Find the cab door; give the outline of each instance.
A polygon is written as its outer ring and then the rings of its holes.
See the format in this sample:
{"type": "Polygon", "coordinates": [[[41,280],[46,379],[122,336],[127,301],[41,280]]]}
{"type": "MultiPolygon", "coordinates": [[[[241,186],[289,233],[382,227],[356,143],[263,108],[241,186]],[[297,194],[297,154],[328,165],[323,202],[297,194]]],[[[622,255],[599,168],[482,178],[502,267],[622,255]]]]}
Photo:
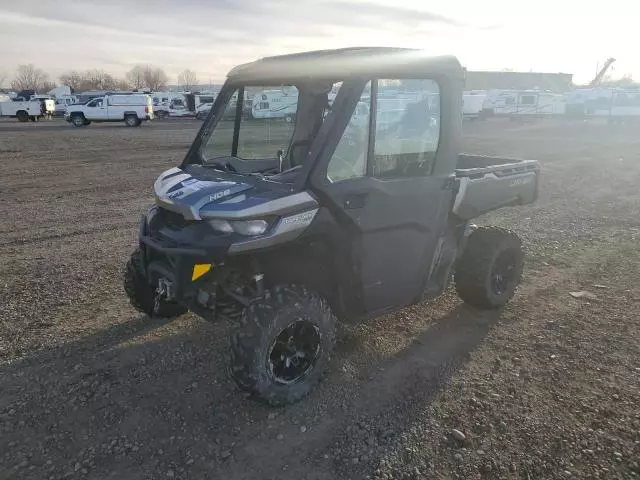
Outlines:
{"type": "Polygon", "coordinates": [[[328,205],[340,228],[348,231],[351,271],[355,272],[364,313],[388,309],[413,303],[421,297],[432,271],[453,199],[453,180],[455,160],[450,149],[441,147],[441,97],[438,83],[433,80],[383,79],[370,82],[354,105],[353,111],[335,148],[318,163],[324,167],[315,170],[312,180],[324,202],[328,205]],[[369,104],[369,111],[356,107],[364,102],[369,104]]]}
{"type": "Polygon", "coordinates": [[[104,98],[97,98],[87,103],[85,110],[85,117],[90,120],[96,121],[107,120],[107,111],[108,113],[106,102],[104,98]]]}

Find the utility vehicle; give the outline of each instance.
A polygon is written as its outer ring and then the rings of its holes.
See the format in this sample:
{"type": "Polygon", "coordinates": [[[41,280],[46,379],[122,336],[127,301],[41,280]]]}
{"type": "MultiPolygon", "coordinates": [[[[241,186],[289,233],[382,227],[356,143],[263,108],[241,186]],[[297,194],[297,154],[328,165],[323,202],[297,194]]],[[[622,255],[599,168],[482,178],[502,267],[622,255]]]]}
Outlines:
{"type": "Polygon", "coordinates": [[[139,244],[126,266],[123,285],[134,307],[152,316],[173,317],[188,310],[209,320],[226,319],[236,325],[231,337],[230,373],[241,388],[274,405],[294,402],[309,392],[327,367],[335,341],[336,319],[368,318],[445,292],[453,275],[458,293],[468,303],[483,308],[500,308],[513,296],[523,268],[522,244],[515,234],[496,228],[474,228],[469,220],[496,208],[533,202],[537,195],[538,163],[459,154],[464,71],[455,57],[429,58],[421,51],[383,48],[354,48],[265,58],[233,69],[181,165],[162,173],[154,184],[155,202],[140,222],[139,244]],[[245,89],[296,88],[299,93],[294,121],[245,120],[243,112],[245,89]],[[381,111],[393,95],[398,96],[390,116],[381,111]],[[366,112],[355,112],[364,101],[369,107],[366,112]],[[330,106],[329,93],[338,90],[330,106]]]}
{"type": "Polygon", "coordinates": [[[152,120],[154,117],[153,105],[150,96],[146,94],[106,94],[108,95],[94,98],[83,105],[71,105],[67,107],[64,119],[77,127],[83,127],[95,122],[113,122],[124,121],[125,125],[129,127],[133,127],[140,126],[143,121],[152,120]]]}
{"type": "Polygon", "coordinates": [[[49,98],[41,98],[34,94],[30,96],[21,95],[16,100],[0,100],[0,117],[4,116],[17,118],[21,122],[26,122],[30,120],[35,122],[42,118],[50,118],[55,111],[55,101],[49,98]]]}

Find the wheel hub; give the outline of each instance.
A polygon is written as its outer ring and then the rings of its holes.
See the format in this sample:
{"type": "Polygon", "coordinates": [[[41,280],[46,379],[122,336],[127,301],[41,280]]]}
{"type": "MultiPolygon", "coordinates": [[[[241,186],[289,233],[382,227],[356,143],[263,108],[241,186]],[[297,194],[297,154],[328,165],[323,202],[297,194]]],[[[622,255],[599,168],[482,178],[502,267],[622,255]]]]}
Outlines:
{"type": "Polygon", "coordinates": [[[278,383],[287,384],[295,383],[303,378],[314,368],[320,352],[320,342],[321,338],[319,330],[315,325],[308,321],[300,319],[292,323],[280,332],[273,343],[267,354],[267,361],[270,372],[278,383]]]}
{"type": "Polygon", "coordinates": [[[502,295],[508,291],[516,280],[515,276],[516,270],[516,255],[514,251],[509,250],[501,253],[495,261],[491,276],[491,283],[493,291],[497,295],[502,295]]]}

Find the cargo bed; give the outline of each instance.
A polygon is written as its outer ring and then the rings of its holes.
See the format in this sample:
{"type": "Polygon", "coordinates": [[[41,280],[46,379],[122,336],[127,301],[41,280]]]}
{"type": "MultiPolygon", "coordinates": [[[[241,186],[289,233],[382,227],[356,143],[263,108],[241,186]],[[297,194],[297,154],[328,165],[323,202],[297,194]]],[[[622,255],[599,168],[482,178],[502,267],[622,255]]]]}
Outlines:
{"type": "Polygon", "coordinates": [[[537,200],[539,165],[536,160],[520,160],[508,158],[460,154],[456,171],[458,190],[453,207],[453,213],[462,219],[467,220],[504,206],[529,204],[537,200]]]}

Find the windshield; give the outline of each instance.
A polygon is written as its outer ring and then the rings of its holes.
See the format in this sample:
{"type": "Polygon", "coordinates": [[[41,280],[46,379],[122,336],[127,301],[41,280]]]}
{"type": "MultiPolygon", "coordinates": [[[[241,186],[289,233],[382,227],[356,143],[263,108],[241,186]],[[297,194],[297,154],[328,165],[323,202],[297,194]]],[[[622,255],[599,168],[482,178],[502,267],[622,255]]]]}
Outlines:
{"type": "Polygon", "coordinates": [[[204,162],[231,156],[247,160],[270,158],[275,158],[279,150],[286,151],[288,147],[294,132],[298,105],[298,88],[288,85],[276,87],[248,87],[242,92],[244,98],[242,110],[238,112],[238,99],[241,94],[241,88],[236,89],[217,123],[215,130],[203,143],[201,150],[201,156],[204,162]],[[233,151],[236,113],[240,114],[236,152],[233,151]]]}
{"type": "Polygon", "coordinates": [[[298,88],[294,85],[256,86],[238,87],[225,95],[229,100],[219,117],[214,130],[204,136],[200,149],[200,159],[203,164],[222,162],[231,157],[248,161],[255,160],[286,158],[285,164],[291,167],[302,163],[313,139],[323,121],[332,102],[339,84],[330,83],[321,85],[309,85],[298,88]],[[238,108],[238,101],[241,97],[243,106],[238,108]]]}

